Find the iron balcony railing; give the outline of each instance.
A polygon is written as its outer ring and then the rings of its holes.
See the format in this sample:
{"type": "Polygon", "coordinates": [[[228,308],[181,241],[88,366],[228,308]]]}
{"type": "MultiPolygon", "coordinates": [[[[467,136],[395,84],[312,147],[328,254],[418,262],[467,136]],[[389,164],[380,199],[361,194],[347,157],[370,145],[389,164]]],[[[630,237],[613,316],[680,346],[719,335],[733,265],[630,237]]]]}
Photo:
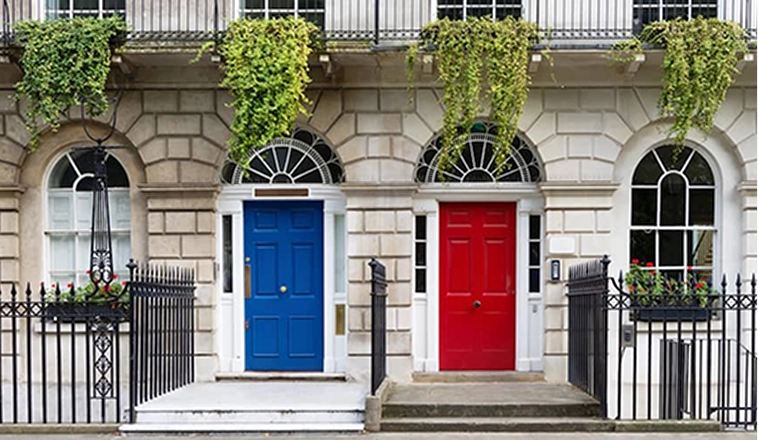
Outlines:
{"type": "Polygon", "coordinates": [[[515,16],[536,23],[547,39],[581,47],[605,45],[632,36],[649,22],[676,18],[715,17],[736,22],[745,29],[750,40],[756,39],[756,0],[190,0],[116,0],[79,2],[67,0],[3,0],[1,26],[5,43],[13,43],[13,25],[24,20],[43,20],[57,17],[123,15],[130,29],[128,37],[129,41],[186,42],[211,41],[222,34],[230,20],[243,16],[268,18],[290,15],[302,16],[321,26],[326,40],[364,41],[369,44],[386,45],[416,39],[424,25],[439,18],[463,19],[472,16],[490,16],[496,18],[515,16]]]}

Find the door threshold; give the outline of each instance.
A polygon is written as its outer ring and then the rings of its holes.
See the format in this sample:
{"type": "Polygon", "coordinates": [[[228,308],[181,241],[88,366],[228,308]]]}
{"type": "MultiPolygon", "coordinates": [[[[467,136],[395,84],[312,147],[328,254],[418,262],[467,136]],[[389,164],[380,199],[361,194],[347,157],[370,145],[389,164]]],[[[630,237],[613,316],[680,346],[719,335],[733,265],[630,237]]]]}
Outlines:
{"type": "Polygon", "coordinates": [[[288,381],[339,382],[346,382],[348,377],[343,373],[305,372],[270,372],[246,371],[244,372],[222,372],[216,373],[215,377],[216,381],[249,381],[253,382],[258,381],[288,381]]]}
{"type": "Polygon", "coordinates": [[[544,373],[540,372],[495,371],[444,371],[442,372],[414,372],[412,376],[414,382],[419,383],[450,383],[473,382],[545,382],[544,373]]]}

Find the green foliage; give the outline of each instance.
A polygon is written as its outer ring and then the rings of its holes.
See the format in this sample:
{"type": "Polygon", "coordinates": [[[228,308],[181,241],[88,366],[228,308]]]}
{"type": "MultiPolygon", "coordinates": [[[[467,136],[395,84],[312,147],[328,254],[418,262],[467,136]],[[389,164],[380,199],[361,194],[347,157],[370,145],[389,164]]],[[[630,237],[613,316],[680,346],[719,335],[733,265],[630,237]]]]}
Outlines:
{"type": "Polygon", "coordinates": [[[121,17],[111,17],[103,19],[78,17],[71,19],[60,19],[44,21],[28,21],[19,23],[15,26],[19,41],[25,47],[20,62],[24,73],[23,78],[15,86],[18,98],[27,100],[29,105],[25,115],[27,128],[31,135],[29,149],[34,150],[39,139],[41,125],[49,125],[54,132],[60,127],[59,120],[67,115],[69,108],[86,100],[88,116],[94,117],[103,114],[108,108],[108,100],[104,90],[110,70],[111,47],[121,40],[126,31],[126,25],[121,17]]]}
{"type": "MultiPolygon", "coordinates": [[[[479,111],[482,93],[491,101],[490,119],[499,126],[494,153],[497,167],[503,167],[510,152],[510,145],[517,132],[517,124],[526,101],[530,82],[528,73],[529,49],[538,37],[537,29],[535,24],[507,17],[503,20],[494,21],[488,18],[470,18],[464,21],[443,19],[425,26],[422,32],[422,47],[436,51],[440,78],[444,88],[442,102],[444,110],[441,149],[439,169],[447,169],[456,161],[464,144],[463,140],[468,134],[479,111]],[[485,81],[489,87],[484,92],[481,84],[485,81]]],[[[408,54],[407,62],[408,74],[410,79],[417,52],[413,48],[408,54]]]]}
{"type": "Polygon", "coordinates": [[[308,58],[318,27],[300,18],[287,17],[272,19],[240,19],[232,22],[218,50],[224,61],[224,77],[220,86],[228,88],[234,97],[231,106],[236,112],[231,126],[230,157],[244,167],[249,160],[248,151],[265,146],[273,139],[290,133],[298,113],[308,114],[303,104],[309,102],[304,92],[310,81],[308,63],[308,58]]]}
{"type": "Polygon", "coordinates": [[[688,132],[694,127],[710,134],[714,122],[714,117],[724,100],[728,89],[734,80],[734,74],[739,72],[736,67],[739,60],[738,55],[747,52],[746,33],[737,23],[699,17],[691,20],[678,20],[656,22],[645,26],[639,37],[615,47],[611,57],[621,61],[640,52],[643,43],[664,47],[666,51],[663,63],[663,90],[658,102],[659,111],[665,117],[672,117],[674,121],[670,134],[676,147],[675,154],[681,152],[688,132]]]}

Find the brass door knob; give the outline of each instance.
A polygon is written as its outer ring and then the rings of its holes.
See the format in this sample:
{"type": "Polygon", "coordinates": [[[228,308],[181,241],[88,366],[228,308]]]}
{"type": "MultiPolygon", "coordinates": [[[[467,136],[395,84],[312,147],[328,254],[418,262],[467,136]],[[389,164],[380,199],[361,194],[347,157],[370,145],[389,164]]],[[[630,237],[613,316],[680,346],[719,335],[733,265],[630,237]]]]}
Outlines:
{"type": "Polygon", "coordinates": [[[476,308],[482,307],[481,306],[481,302],[479,300],[475,300],[473,303],[473,307],[476,308]]]}
{"type": "Polygon", "coordinates": [[[280,290],[281,293],[286,293],[287,291],[287,287],[284,285],[282,285],[279,290],[280,290]]]}

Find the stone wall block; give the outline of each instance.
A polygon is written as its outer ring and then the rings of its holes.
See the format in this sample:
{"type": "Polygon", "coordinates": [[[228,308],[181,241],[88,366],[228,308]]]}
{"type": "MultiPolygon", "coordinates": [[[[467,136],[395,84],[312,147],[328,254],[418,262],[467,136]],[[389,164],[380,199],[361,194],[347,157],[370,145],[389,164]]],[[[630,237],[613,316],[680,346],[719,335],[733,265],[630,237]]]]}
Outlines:
{"type": "Polygon", "coordinates": [[[7,138],[0,138],[0,161],[12,164],[20,165],[24,158],[26,154],[24,148],[7,138]]]}
{"type": "Polygon", "coordinates": [[[169,135],[199,135],[201,130],[200,120],[200,116],[195,114],[171,115],[164,115],[162,114],[157,116],[157,126],[158,134],[169,135]]]}
{"type": "Polygon", "coordinates": [[[405,137],[396,136],[392,138],[392,154],[394,158],[410,163],[415,165],[421,153],[422,147],[415,142],[405,137]]]}
{"type": "Polygon", "coordinates": [[[539,145],[553,135],[556,129],[555,117],[555,113],[542,113],[526,133],[526,135],[535,145],[539,145]]]}
{"type": "Polygon", "coordinates": [[[349,257],[373,257],[379,254],[379,237],[376,235],[357,235],[351,234],[348,239],[347,253],[349,257]]]}
{"type": "Polygon", "coordinates": [[[370,319],[370,315],[367,308],[363,307],[353,307],[348,310],[347,325],[349,331],[353,332],[357,331],[358,332],[366,331],[367,327],[365,324],[366,315],[368,314],[370,319]]]}
{"type": "Polygon", "coordinates": [[[545,212],[545,228],[547,233],[554,232],[563,232],[563,211],[549,210],[545,212]]]}
{"type": "Polygon", "coordinates": [[[368,260],[355,258],[349,258],[347,265],[347,277],[349,282],[361,282],[365,281],[364,275],[365,267],[368,260]]]}
{"type": "Polygon", "coordinates": [[[410,282],[402,282],[398,281],[388,285],[388,306],[395,306],[410,307],[412,300],[412,287],[410,282]]]}
{"type": "Polygon", "coordinates": [[[0,212],[0,234],[17,234],[19,231],[19,216],[18,212],[8,211],[0,212]]]}
{"type": "Polygon", "coordinates": [[[150,212],[147,217],[148,223],[148,233],[152,234],[164,232],[164,225],[165,227],[164,218],[164,213],[160,212],[150,212]]]}
{"type": "Polygon", "coordinates": [[[166,138],[154,138],[142,146],[138,148],[138,150],[144,164],[149,165],[164,160],[167,155],[167,150],[166,148],[167,142],[166,138]]]}
{"type": "Polygon", "coordinates": [[[735,144],[740,144],[751,136],[756,134],[756,110],[746,110],[741,114],[727,132],[727,136],[729,136],[735,144]]]}
{"type": "Polygon", "coordinates": [[[179,236],[150,235],[148,239],[148,254],[150,258],[178,258],[181,254],[181,241],[179,236]]]}
{"type": "Polygon", "coordinates": [[[354,162],[345,166],[346,178],[346,182],[360,182],[373,183],[379,181],[380,172],[379,167],[379,160],[363,160],[361,161],[354,162]]]}
{"type": "Polygon", "coordinates": [[[613,181],[614,163],[603,162],[595,160],[581,160],[581,179],[584,181],[613,181]]]}
{"type": "Polygon", "coordinates": [[[132,143],[134,145],[138,147],[156,135],[156,128],[155,123],[156,119],[154,115],[143,114],[134,124],[129,130],[126,135],[132,143]]]}
{"type": "Polygon", "coordinates": [[[411,232],[413,228],[414,222],[414,217],[412,211],[403,210],[405,211],[396,211],[396,230],[399,232],[411,232]]]}
{"type": "Polygon", "coordinates": [[[348,283],[347,302],[350,307],[358,306],[367,307],[371,305],[370,289],[370,283],[365,282],[361,283],[352,282],[348,283]]]}
{"type": "Polygon", "coordinates": [[[609,138],[604,136],[599,136],[594,138],[593,147],[593,157],[596,159],[605,160],[611,162],[615,162],[621,150],[621,146],[609,138]]]}
{"type": "Polygon", "coordinates": [[[5,115],[5,133],[7,137],[11,139],[19,145],[26,146],[29,142],[31,137],[26,127],[24,120],[16,114],[5,115]]]}
{"type": "Polygon", "coordinates": [[[435,130],[437,130],[442,127],[443,117],[443,110],[439,103],[437,98],[431,89],[419,89],[416,93],[416,112],[426,123],[430,127],[435,130]]]}
{"type": "Polygon", "coordinates": [[[588,88],[580,90],[579,105],[583,110],[611,110],[615,109],[615,90],[608,88],[603,88],[597,89],[591,88],[588,88]]]}
{"type": "Polygon", "coordinates": [[[410,258],[398,258],[396,262],[395,276],[397,281],[411,281],[412,277],[412,270],[413,272],[412,262],[410,258]]]}
{"type": "Polygon", "coordinates": [[[568,137],[568,156],[572,158],[591,158],[593,153],[594,139],[595,141],[596,136],[584,135],[576,135],[568,137]]]}
{"type": "Polygon", "coordinates": [[[197,233],[215,233],[215,217],[212,212],[197,212],[197,233]]]}
{"type": "Polygon", "coordinates": [[[368,138],[368,157],[391,157],[391,138],[386,136],[372,136],[368,138]]]}
{"type": "Polygon", "coordinates": [[[422,145],[426,145],[430,140],[433,134],[432,132],[423,121],[416,113],[405,113],[402,118],[403,126],[403,135],[422,145]]]}
{"type": "Polygon", "coordinates": [[[148,90],[143,92],[144,100],[144,112],[159,113],[176,112],[179,108],[179,103],[178,92],[174,90],[164,90],[152,91],[148,90]]]}
{"type": "Polygon", "coordinates": [[[347,228],[348,232],[352,233],[357,232],[363,232],[364,228],[364,212],[360,211],[351,210],[346,212],[347,228]]]}
{"type": "Polygon", "coordinates": [[[357,136],[352,138],[340,146],[337,150],[338,155],[342,161],[343,165],[365,158],[367,154],[368,137],[364,136],[357,136]]]}
{"type": "Polygon", "coordinates": [[[204,260],[199,260],[197,263],[197,282],[213,282],[215,277],[214,276],[214,267],[213,260],[208,259],[204,260]]]}
{"type": "Polygon", "coordinates": [[[617,96],[616,109],[618,114],[632,129],[636,131],[647,125],[650,121],[642,105],[635,94],[634,90],[626,88],[627,89],[618,89],[617,96]]]}
{"type": "Polygon", "coordinates": [[[603,130],[606,135],[617,142],[620,145],[624,145],[633,134],[629,126],[621,118],[617,113],[603,113],[603,130]]]}
{"type": "Polygon", "coordinates": [[[394,211],[368,211],[364,213],[365,225],[365,230],[368,232],[393,232],[395,229],[395,215],[394,211]]]}
{"type": "Polygon", "coordinates": [[[202,114],[202,133],[204,137],[219,146],[226,146],[230,135],[229,130],[217,114],[202,114]]]}
{"type": "Polygon", "coordinates": [[[215,110],[217,114],[228,127],[232,124],[234,116],[234,109],[230,105],[233,99],[232,95],[228,91],[224,90],[215,90],[215,110]]]}
{"type": "Polygon", "coordinates": [[[396,113],[359,113],[357,116],[357,133],[362,134],[398,134],[402,132],[401,115],[396,113]]]}
{"type": "Polygon", "coordinates": [[[356,126],[356,117],[354,113],[344,113],[337,119],[326,134],[327,138],[332,142],[332,145],[340,145],[347,139],[355,134],[356,126]]]}
{"type": "Polygon", "coordinates": [[[330,128],[337,118],[342,112],[342,98],[340,90],[323,90],[310,120],[310,125],[317,130],[321,132],[325,132],[330,128]]]}
{"type": "Polygon", "coordinates": [[[343,92],[344,111],[379,111],[379,100],[378,91],[375,89],[350,89],[343,92]]]}
{"type": "Polygon", "coordinates": [[[0,258],[15,258],[19,256],[19,243],[17,235],[0,235],[0,258]]]}
{"type": "Polygon", "coordinates": [[[748,88],[743,89],[744,93],[744,98],[745,108],[755,110],[756,108],[757,91],[756,88],[748,88]]]}
{"type": "Polygon", "coordinates": [[[637,88],[635,90],[644,109],[649,120],[653,121],[659,119],[660,115],[658,109],[658,101],[660,96],[661,90],[660,88],[637,88]]]}
{"type": "Polygon", "coordinates": [[[194,212],[165,212],[165,233],[194,233],[196,229],[196,217],[194,212]]]}
{"type": "Polygon", "coordinates": [[[384,257],[409,257],[412,252],[412,244],[413,240],[411,234],[382,234],[380,237],[380,255],[384,257]]]}
{"type": "Polygon", "coordinates": [[[370,355],[371,351],[371,340],[369,332],[348,332],[347,349],[349,356],[358,355],[370,355]]]}
{"type": "Polygon", "coordinates": [[[16,182],[19,168],[16,166],[3,163],[0,163],[0,183],[11,184],[16,182]]]}
{"type": "Polygon", "coordinates": [[[526,103],[525,103],[521,117],[518,122],[518,127],[522,132],[526,132],[543,112],[543,90],[531,90],[528,95],[526,103]]]}
{"type": "Polygon", "coordinates": [[[756,145],[758,145],[758,141],[755,134],[740,143],[737,147],[741,158],[743,162],[747,162],[751,161],[756,160],[758,152],[756,145]]]}
{"type": "Polygon", "coordinates": [[[584,234],[580,236],[580,255],[585,258],[596,257],[601,257],[607,253],[610,236],[609,234],[584,234]]]}
{"type": "Polygon", "coordinates": [[[396,112],[408,112],[413,111],[413,104],[409,98],[409,91],[406,89],[381,89],[379,98],[380,100],[380,107],[381,111],[396,112]]]}
{"type": "Polygon", "coordinates": [[[213,258],[215,253],[214,242],[214,237],[211,235],[186,235],[181,237],[182,257],[199,258],[213,258]]]}
{"type": "Polygon", "coordinates": [[[411,336],[410,332],[406,332],[390,331],[387,335],[387,350],[388,354],[409,354],[411,351],[411,336]]]}
{"type": "Polygon", "coordinates": [[[221,163],[224,152],[215,145],[204,138],[192,138],[191,142],[192,150],[192,159],[196,161],[211,165],[215,165],[221,163]]]}
{"type": "Polygon", "coordinates": [[[541,144],[538,148],[539,153],[544,163],[547,163],[561,160],[566,157],[567,152],[568,136],[554,136],[554,137],[541,144]]]}
{"type": "Polygon", "coordinates": [[[394,183],[399,182],[413,182],[415,165],[407,162],[402,162],[391,159],[380,159],[380,182],[390,182],[394,183]]]}
{"type": "Polygon", "coordinates": [[[596,211],[596,232],[611,232],[614,225],[612,216],[610,211],[604,210],[596,211]]]}
{"type": "Polygon", "coordinates": [[[191,161],[183,161],[179,163],[180,181],[186,183],[215,183],[217,178],[217,172],[216,167],[191,161]]]}
{"type": "Polygon", "coordinates": [[[116,129],[122,133],[126,133],[139,117],[142,113],[142,93],[139,91],[131,91],[123,93],[118,105],[118,114],[116,126],[116,129]]]}
{"type": "Polygon", "coordinates": [[[758,180],[758,161],[752,161],[744,164],[743,166],[742,173],[746,180],[754,180],[752,181],[758,180]]]}
{"type": "MultiPolygon", "coordinates": [[[[12,259],[4,259],[0,260],[0,274],[2,274],[2,282],[20,281],[19,262],[16,258],[12,259]]],[[[7,290],[3,290],[3,292],[7,292],[7,290]]]]}
{"type": "Polygon", "coordinates": [[[558,128],[557,132],[561,134],[602,133],[602,113],[558,113],[558,128]]]}
{"type": "Polygon", "coordinates": [[[17,104],[16,100],[14,98],[15,91],[11,89],[4,89],[0,91],[0,113],[18,113],[17,104]]]}
{"type": "Polygon", "coordinates": [[[173,159],[186,159],[190,158],[191,154],[190,147],[190,138],[168,138],[168,152],[167,157],[173,159]]]}
{"type": "Polygon", "coordinates": [[[570,181],[576,181],[580,180],[581,174],[580,166],[581,160],[570,159],[557,162],[546,163],[544,168],[547,179],[545,180],[570,181]]]}
{"type": "Polygon", "coordinates": [[[184,90],[180,92],[179,101],[179,109],[183,112],[214,112],[214,90],[184,90]]]}
{"type": "Polygon", "coordinates": [[[714,118],[714,126],[724,130],[731,126],[742,111],[744,106],[742,90],[736,89],[728,89],[725,99],[714,118]]]}
{"type": "Polygon", "coordinates": [[[544,91],[545,110],[576,110],[579,106],[579,89],[548,89],[544,91]]]}
{"type": "Polygon", "coordinates": [[[592,232],[595,228],[595,216],[594,211],[566,211],[564,214],[564,230],[567,232],[592,232]]]}
{"type": "Polygon", "coordinates": [[[163,161],[147,166],[146,170],[147,183],[175,183],[179,181],[178,163],[171,161],[163,161]]]}

